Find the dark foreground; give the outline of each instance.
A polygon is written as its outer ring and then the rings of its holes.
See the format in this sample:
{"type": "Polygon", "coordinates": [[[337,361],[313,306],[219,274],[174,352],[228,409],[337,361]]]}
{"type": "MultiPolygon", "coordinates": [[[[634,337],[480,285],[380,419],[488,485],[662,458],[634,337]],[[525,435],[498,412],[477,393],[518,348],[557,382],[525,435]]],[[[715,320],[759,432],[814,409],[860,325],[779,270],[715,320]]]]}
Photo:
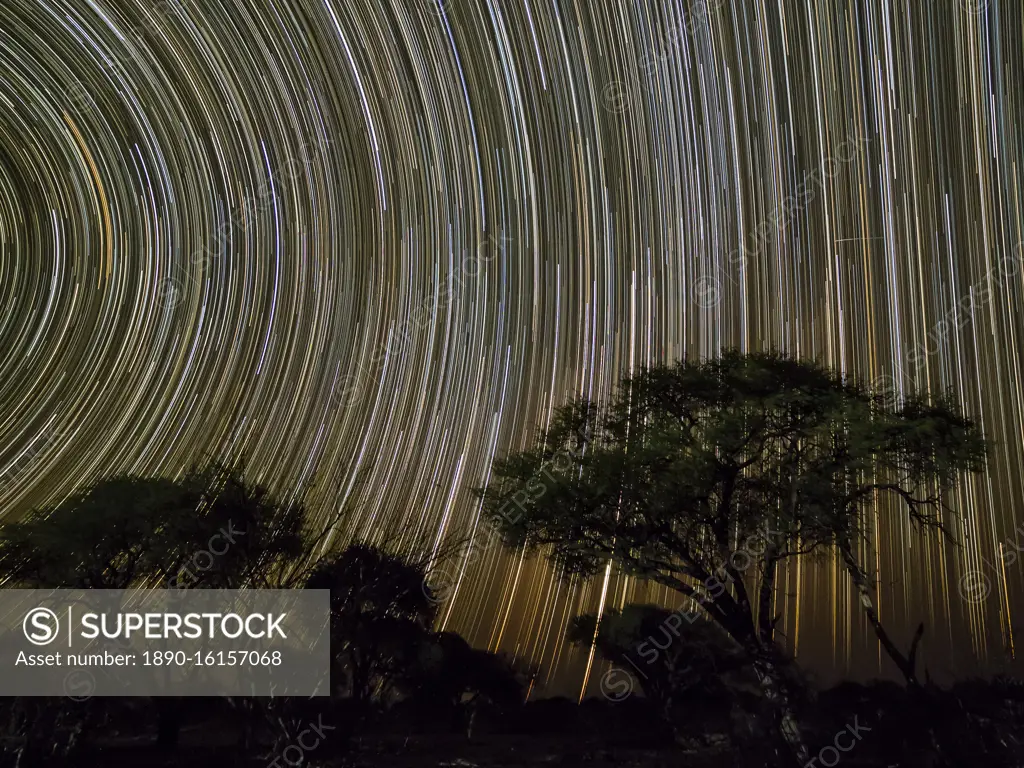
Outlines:
{"type": "MultiPolygon", "coordinates": [[[[378,766],[390,768],[510,768],[524,766],[607,766],[723,768],[766,768],[776,765],[769,733],[751,714],[707,701],[680,709],[674,729],[661,721],[643,698],[633,697],[623,701],[588,700],[579,706],[566,699],[544,699],[509,711],[467,706],[447,711],[396,706],[356,716],[351,708],[329,700],[304,701],[301,717],[275,724],[272,717],[262,717],[257,728],[245,728],[246,719],[230,713],[217,700],[184,700],[175,744],[158,745],[161,733],[154,700],[122,701],[77,731],[75,748],[63,756],[49,755],[31,765],[175,766],[227,768],[261,766],[378,766]]],[[[936,704],[922,712],[899,686],[845,684],[814,696],[801,713],[804,738],[812,759],[807,766],[910,768],[1024,768],[1024,686],[971,681],[933,694],[936,704]]],[[[8,736],[3,740],[0,765],[21,768],[16,741],[8,736]]],[[[69,719],[56,722],[52,744],[67,743],[69,719]]]]}
{"type": "MultiPolygon", "coordinates": [[[[129,768],[137,766],[207,768],[225,768],[229,766],[341,766],[385,768],[519,768],[530,766],[582,766],[641,768],[678,768],[685,765],[694,768],[734,768],[738,765],[758,766],[756,754],[743,764],[728,742],[713,746],[650,749],[610,745],[597,740],[576,740],[547,736],[542,737],[491,735],[469,741],[444,735],[363,739],[347,756],[329,756],[329,748],[319,759],[315,752],[302,755],[303,762],[295,762],[299,754],[282,755],[243,759],[233,747],[183,743],[173,754],[162,754],[149,745],[121,745],[102,748],[91,754],[51,761],[49,765],[98,765],[129,768]]],[[[873,748],[840,755],[841,764],[846,768],[911,766],[915,768],[936,765],[924,754],[918,759],[885,756],[873,748]]],[[[989,765],[984,756],[978,754],[977,766],[989,765]]]]}

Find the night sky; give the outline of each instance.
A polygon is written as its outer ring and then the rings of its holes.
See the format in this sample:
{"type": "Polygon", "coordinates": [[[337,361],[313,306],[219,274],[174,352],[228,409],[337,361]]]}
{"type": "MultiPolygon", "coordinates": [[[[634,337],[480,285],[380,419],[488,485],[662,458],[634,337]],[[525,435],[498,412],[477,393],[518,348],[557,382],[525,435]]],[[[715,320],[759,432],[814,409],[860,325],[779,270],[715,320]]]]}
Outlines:
{"type": "MultiPolygon", "coordinates": [[[[956,547],[911,531],[904,517],[880,507],[870,522],[882,617],[905,647],[918,620],[927,624],[922,661],[936,678],[1010,668],[1024,602],[1024,439],[1024,169],[1024,9],[1018,0],[200,0],[2,0],[0,15],[0,508],[7,517],[62,498],[78,485],[113,472],[177,474],[204,457],[241,457],[253,476],[277,489],[308,489],[308,505],[322,521],[351,508],[335,543],[361,538],[430,553],[474,531],[479,510],[469,489],[486,481],[492,458],[525,446],[567,397],[604,397],[623,374],[643,365],[737,348],[787,350],[895,389],[951,389],[995,444],[989,473],[960,489],[956,547]]],[[[560,579],[544,562],[484,545],[451,564],[441,623],[479,644],[540,662],[553,688],[579,694],[587,657],[561,641],[567,621],[584,610],[670,596],[613,574],[587,583],[560,579]]],[[[781,638],[822,679],[875,676],[885,669],[842,565],[827,558],[788,569],[778,601],[781,638]]]]}

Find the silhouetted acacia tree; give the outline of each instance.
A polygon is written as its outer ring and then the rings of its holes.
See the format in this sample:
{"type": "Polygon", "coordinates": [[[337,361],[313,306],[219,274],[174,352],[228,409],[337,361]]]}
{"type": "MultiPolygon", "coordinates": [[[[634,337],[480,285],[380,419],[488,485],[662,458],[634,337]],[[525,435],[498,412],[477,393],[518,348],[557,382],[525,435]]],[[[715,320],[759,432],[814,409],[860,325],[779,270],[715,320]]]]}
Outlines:
{"type": "MultiPolygon", "coordinates": [[[[789,761],[802,765],[808,759],[781,669],[788,661],[775,643],[774,601],[778,568],[786,559],[821,548],[838,547],[857,585],[867,587],[855,545],[867,535],[862,514],[885,493],[903,501],[916,521],[938,527],[944,496],[961,472],[980,469],[985,449],[974,425],[945,400],[910,400],[893,409],[883,398],[819,365],[771,353],[742,354],[730,350],[720,358],[646,369],[623,381],[618,394],[604,405],[579,400],[560,409],[535,448],[512,455],[495,464],[491,486],[481,490],[485,510],[512,545],[544,546],[560,567],[586,575],[598,573],[611,559],[627,572],[667,585],[700,606],[746,653],[774,710],[776,728],[785,743],[789,761]]],[[[897,650],[874,615],[872,623],[890,656],[897,650]]]]}

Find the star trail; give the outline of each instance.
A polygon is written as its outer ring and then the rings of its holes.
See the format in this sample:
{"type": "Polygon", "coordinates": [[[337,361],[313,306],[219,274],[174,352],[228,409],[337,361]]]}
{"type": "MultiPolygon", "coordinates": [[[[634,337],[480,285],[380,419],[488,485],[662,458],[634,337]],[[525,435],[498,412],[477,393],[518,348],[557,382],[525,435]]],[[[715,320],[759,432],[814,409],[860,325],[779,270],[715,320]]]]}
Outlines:
{"type": "MultiPolygon", "coordinates": [[[[601,398],[636,367],[733,348],[786,350],[895,389],[951,390],[995,445],[989,472],[959,489],[956,545],[918,534],[905,519],[878,508],[870,525],[882,618],[905,643],[919,620],[928,626],[922,657],[932,675],[963,675],[1012,666],[1024,584],[1016,547],[1024,542],[1024,293],[1022,192],[1024,8],[1008,0],[653,0],[646,2],[543,0],[3,0],[0,20],[0,510],[13,518],[111,472],[179,474],[204,457],[241,457],[255,479],[300,493],[321,521],[349,508],[333,543],[362,539],[435,553],[477,530],[480,510],[469,488],[486,483],[492,459],[527,445],[568,397],[601,398]]],[[[573,615],[642,599],[671,601],[665,592],[615,573],[588,583],[560,578],[545,562],[483,543],[451,562],[441,621],[473,642],[538,662],[549,682],[579,693],[588,658],[561,641],[573,615]]],[[[804,561],[785,572],[779,635],[807,666],[877,676],[883,662],[841,562],[804,561]]]]}

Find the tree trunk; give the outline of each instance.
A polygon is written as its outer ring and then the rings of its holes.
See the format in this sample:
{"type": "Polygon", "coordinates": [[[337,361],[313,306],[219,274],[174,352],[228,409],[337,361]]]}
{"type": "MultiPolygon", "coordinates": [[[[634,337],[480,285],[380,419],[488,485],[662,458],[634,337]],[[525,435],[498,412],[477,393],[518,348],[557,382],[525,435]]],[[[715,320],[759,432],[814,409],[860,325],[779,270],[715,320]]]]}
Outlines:
{"type": "MultiPolygon", "coordinates": [[[[757,626],[748,605],[745,614],[727,592],[714,598],[710,606],[705,602],[700,603],[710,619],[718,624],[743,648],[760,682],[762,694],[770,710],[773,729],[781,741],[781,761],[792,768],[803,768],[809,760],[809,753],[803,739],[796,715],[792,709],[781,669],[781,655],[774,642],[762,642],[762,634],[772,635],[773,621],[759,621],[757,626]],[[720,615],[714,615],[710,610],[711,606],[717,608],[720,615]]],[[[770,607],[770,600],[766,600],[765,595],[770,595],[771,587],[762,588],[760,603],[764,600],[770,607]]]]}
{"type": "Polygon", "coordinates": [[[775,582],[778,560],[776,543],[772,542],[768,545],[764,558],[765,563],[758,603],[758,628],[759,638],[762,645],[770,645],[774,643],[774,628],[775,624],[771,611],[775,590],[775,582]]]}
{"type": "Polygon", "coordinates": [[[661,698],[655,702],[659,713],[667,729],[667,735],[672,744],[680,744],[680,737],[679,730],[675,721],[673,707],[673,697],[670,687],[661,698]]]}
{"type": "Polygon", "coordinates": [[[780,670],[776,650],[758,649],[755,653],[754,669],[759,679],[764,697],[771,708],[774,727],[781,739],[787,754],[780,756],[792,766],[804,767],[811,758],[802,737],[797,718],[791,706],[785,684],[780,670]]]}
{"type": "Polygon", "coordinates": [[[909,688],[921,688],[920,683],[916,676],[916,657],[918,646],[924,631],[924,625],[920,624],[915,633],[908,656],[904,656],[892,640],[882,625],[875,609],[867,579],[861,567],[852,554],[852,550],[848,544],[841,544],[839,548],[845,564],[857,591],[864,611],[881,645],[903,675],[909,688]]]}

